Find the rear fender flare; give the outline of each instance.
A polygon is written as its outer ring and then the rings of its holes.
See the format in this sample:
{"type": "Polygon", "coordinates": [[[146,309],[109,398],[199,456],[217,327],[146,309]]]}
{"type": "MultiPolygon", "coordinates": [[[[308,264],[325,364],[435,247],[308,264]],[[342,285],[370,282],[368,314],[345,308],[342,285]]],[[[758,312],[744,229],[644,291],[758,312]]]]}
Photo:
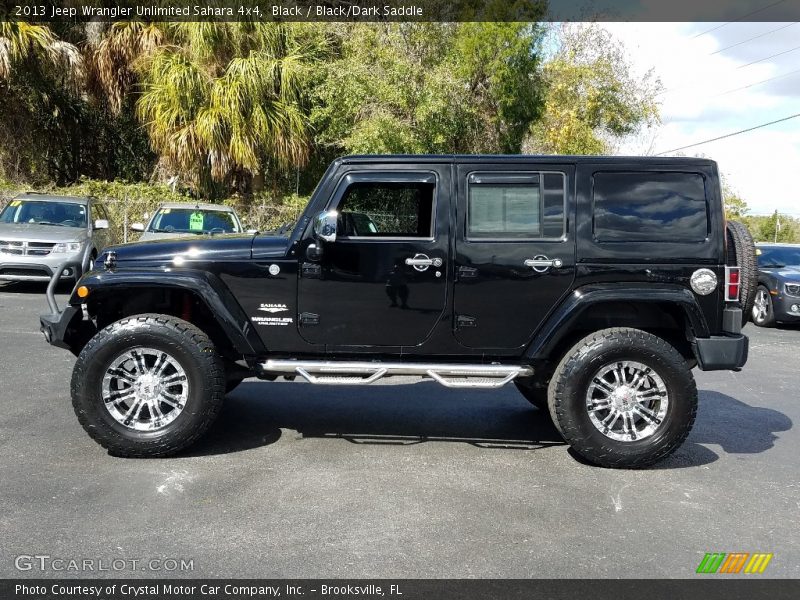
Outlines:
{"type": "Polygon", "coordinates": [[[525,357],[528,361],[547,360],[555,347],[565,336],[569,335],[573,325],[585,310],[594,305],[613,302],[650,303],[671,303],[680,307],[686,316],[695,337],[709,337],[709,329],[702,311],[693,293],[688,289],[678,286],[621,286],[617,284],[596,284],[582,287],[577,289],[563,300],[561,304],[551,313],[539,330],[525,352],[525,357]]]}

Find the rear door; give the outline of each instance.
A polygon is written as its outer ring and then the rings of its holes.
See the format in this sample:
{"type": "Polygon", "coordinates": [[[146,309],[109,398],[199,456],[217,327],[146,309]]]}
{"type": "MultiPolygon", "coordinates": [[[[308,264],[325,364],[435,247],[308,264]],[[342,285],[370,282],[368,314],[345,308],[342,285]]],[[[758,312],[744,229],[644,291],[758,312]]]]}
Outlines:
{"type": "Polygon", "coordinates": [[[575,165],[565,164],[460,164],[457,169],[457,222],[455,248],[454,320],[455,336],[459,343],[470,348],[510,350],[523,348],[547,315],[570,290],[575,276],[574,201],[575,165]]]}

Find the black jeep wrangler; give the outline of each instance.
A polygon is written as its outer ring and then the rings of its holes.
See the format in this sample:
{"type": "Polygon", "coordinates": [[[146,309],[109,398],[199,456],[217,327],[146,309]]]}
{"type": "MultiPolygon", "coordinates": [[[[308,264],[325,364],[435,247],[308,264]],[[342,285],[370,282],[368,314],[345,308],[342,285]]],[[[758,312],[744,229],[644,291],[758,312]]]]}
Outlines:
{"type": "Polygon", "coordinates": [[[691,368],[737,370],[745,364],[749,341],[740,331],[751,311],[756,278],[753,242],[741,224],[725,222],[716,163],[701,159],[505,156],[360,156],[337,159],[328,169],[299,221],[277,233],[144,242],[108,248],[76,285],[66,308],[59,310],[50,289],[51,313],[40,317],[46,340],[78,355],[71,384],[73,407],[87,432],[114,455],[136,457],[165,456],[187,447],[204,433],[220,412],[225,394],[247,377],[302,379],[312,384],[360,385],[396,375],[427,377],[449,388],[495,388],[513,382],[525,398],[550,416],[565,440],[588,461],[608,467],[641,467],[665,458],[684,441],[694,421],[698,399],[691,368]]]}

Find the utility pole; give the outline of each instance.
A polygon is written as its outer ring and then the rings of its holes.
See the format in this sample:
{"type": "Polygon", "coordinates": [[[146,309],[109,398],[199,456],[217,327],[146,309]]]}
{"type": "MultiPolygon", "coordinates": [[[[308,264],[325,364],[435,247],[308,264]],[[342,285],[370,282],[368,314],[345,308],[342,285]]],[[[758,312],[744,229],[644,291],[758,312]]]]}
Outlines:
{"type": "Polygon", "coordinates": [[[781,225],[780,224],[780,216],[777,210],[776,210],[775,214],[776,218],[775,228],[774,239],[774,243],[777,243],[778,239],[778,234],[780,230],[781,225]]]}

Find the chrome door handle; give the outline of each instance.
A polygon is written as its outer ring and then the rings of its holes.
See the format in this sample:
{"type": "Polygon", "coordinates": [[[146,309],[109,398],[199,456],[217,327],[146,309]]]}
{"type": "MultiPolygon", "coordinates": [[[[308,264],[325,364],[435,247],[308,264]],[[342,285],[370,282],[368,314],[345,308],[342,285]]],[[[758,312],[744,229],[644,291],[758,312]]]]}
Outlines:
{"type": "Polygon", "coordinates": [[[563,265],[563,261],[558,258],[550,259],[543,255],[539,255],[531,259],[527,259],[524,261],[524,265],[531,268],[535,271],[542,273],[551,268],[561,268],[563,265]]]}
{"type": "Polygon", "coordinates": [[[412,267],[416,270],[420,272],[426,271],[429,266],[441,267],[442,263],[442,258],[430,258],[424,254],[416,254],[414,257],[405,259],[405,264],[412,267]]]}

